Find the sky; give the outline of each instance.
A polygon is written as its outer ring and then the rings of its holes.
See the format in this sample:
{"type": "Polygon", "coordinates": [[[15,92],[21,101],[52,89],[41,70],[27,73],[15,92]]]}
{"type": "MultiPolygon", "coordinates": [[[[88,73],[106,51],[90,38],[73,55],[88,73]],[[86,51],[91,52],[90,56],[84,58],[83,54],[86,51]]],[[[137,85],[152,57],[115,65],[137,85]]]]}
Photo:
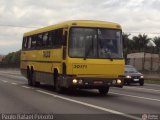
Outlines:
{"type": "Polygon", "coordinates": [[[54,24],[68,20],[97,20],[114,22],[119,23],[122,27],[123,31],[127,33],[137,34],[142,33],[140,34],[146,33],[149,37],[160,36],[160,0],[0,0],[0,54],[4,55],[17,50],[21,49],[22,40],[24,32],[30,31],[34,29],[54,24]]]}

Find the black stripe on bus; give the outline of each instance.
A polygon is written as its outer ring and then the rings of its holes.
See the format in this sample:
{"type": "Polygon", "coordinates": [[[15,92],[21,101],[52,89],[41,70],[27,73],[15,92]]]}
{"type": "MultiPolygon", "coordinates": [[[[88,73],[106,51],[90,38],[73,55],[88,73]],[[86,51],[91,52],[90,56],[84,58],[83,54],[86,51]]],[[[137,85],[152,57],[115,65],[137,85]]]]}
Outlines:
{"type": "MultiPolygon", "coordinates": [[[[53,74],[52,71],[48,72],[42,71],[34,70],[34,72],[46,74],[53,74]]],[[[27,71],[27,69],[22,68],[19,70],[23,71],[27,71]]]]}
{"type": "Polygon", "coordinates": [[[43,61],[31,60],[20,60],[23,62],[33,62],[46,63],[63,63],[60,61],[43,61]]]}

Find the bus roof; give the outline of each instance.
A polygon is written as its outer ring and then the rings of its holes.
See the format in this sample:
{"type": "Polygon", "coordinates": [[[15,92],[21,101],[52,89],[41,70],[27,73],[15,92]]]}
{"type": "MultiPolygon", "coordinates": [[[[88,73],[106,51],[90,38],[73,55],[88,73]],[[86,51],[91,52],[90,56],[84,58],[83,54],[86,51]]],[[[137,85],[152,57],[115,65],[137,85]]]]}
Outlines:
{"type": "Polygon", "coordinates": [[[45,32],[50,31],[55,29],[64,28],[68,28],[70,26],[89,27],[95,27],[108,28],[117,29],[121,29],[121,26],[119,24],[111,22],[103,21],[87,20],[70,20],[72,21],[68,21],[61,23],[49,26],[38,29],[25,33],[24,32],[24,36],[28,36],[36,34],[45,32]]]}

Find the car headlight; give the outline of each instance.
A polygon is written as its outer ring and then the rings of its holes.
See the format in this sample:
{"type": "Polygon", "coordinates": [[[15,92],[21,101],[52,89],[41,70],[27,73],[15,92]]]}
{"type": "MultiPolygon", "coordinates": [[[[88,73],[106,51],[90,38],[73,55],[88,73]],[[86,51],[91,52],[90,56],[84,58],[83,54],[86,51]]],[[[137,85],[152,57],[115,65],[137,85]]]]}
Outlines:
{"type": "Polygon", "coordinates": [[[127,75],[126,78],[131,78],[131,76],[127,75]]]}
{"type": "Polygon", "coordinates": [[[144,78],[143,74],[141,77],[140,75],[140,78],[144,78]]]}

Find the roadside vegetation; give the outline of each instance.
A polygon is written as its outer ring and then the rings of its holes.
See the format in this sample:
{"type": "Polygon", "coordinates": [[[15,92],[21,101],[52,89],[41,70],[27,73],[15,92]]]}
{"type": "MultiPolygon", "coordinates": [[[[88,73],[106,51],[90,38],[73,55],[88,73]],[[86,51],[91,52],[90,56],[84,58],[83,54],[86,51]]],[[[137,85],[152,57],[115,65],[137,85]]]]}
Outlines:
{"type": "Polygon", "coordinates": [[[160,54],[160,36],[158,37],[150,38],[145,34],[139,34],[138,36],[134,36],[131,38],[130,39],[131,34],[129,34],[123,33],[122,37],[124,45],[123,44],[124,50],[124,55],[125,59],[127,58],[127,54],[139,52],[153,53],[160,54]],[[150,40],[154,42],[156,45],[156,47],[152,47],[147,45],[150,40]]]}
{"type": "Polygon", "coordinates": [[[144,82],[150,84],[159,84],[160,86],[160,79],[145,79],[144,82]]]}
{"type": "Polygon", "coordinates": [[[18,50],[20,51],[13,52],[8,54],[3,58],[1,64],[0,62],[0,67],[5,68],[13,68],[11,67],[15,68],[19,68],[20,64],[20,52],[22,51],[18,50]]]}

